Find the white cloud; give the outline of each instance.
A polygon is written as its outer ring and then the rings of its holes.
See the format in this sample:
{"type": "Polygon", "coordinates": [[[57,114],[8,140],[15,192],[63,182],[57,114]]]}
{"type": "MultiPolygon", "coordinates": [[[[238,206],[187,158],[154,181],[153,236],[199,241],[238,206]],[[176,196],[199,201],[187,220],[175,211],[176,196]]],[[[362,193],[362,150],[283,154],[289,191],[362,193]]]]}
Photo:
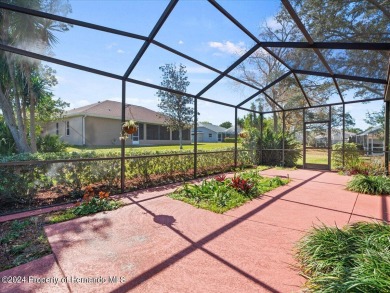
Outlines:
{"type": "Polygon", "coordinates": [[[125,51],[121,49],[119,49],[118,48],[117,53],[121,54],[125,53],[125,51]]]}
{"type": "Polygon", "coordinates": [[[61,75],[57,75],[55,76],[59,84],[60,83],[66,83],[67,81],[66,77],[61,75]]]}
{"type": "Polygon", "coordinates": [[[126,102],[130,104],[144,106],[145,104],[150,105],[156,105],[157,103],[157,99],[151,99],[133,98],[127,98],[126,102]]]}
{"type": "Polygon", "coordinates": [[[83,100],[78,100],[74,102],[70,102],[70,106],[67,110],[75,108],[81,107],[92,104],[93,102],[90,101],[85,99],[81,99],[83,100]]]}
{"type": "Polygon", "coordinates": [[[272,16],[273,17],[268,17],[265,21],[265,23],[269,28],[273,30],[280,29],[282,28],[281,24],[277,22],[277,20],[272,16]]]}
{"type": "MultiPolygon", "coordinates": [[[[213,42],[208,42],[209,47],[216,49],[221,52],[226,54],[235,55],[241,55],[245,52],[246,48],[245,47],[245,43],[241,41],[237,43],[229,42],[231,41],[219,42],[215,42],[211,41],[213,42]]],[[[218,52],[214,54],[218,55],[218,52]]]]}
{"type": "Polygon", "coordinates": [[[178,44],[180,45],[184,44],[184,41],[180,40],[179,40],[178,44]]]}
{"type": "Polygon", "coordinates": [[[107,50],[108,49],[111,49],[119,44],[116,43],[114,42],[112,43],[110,43],[106,45],[107,50]]]}

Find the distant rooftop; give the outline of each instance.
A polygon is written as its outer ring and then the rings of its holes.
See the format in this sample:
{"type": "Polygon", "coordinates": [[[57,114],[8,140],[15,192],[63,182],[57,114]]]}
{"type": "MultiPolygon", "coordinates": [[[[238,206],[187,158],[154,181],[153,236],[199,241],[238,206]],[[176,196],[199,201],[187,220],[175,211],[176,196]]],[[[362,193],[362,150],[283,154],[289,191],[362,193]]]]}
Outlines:
{"type": "MultiPolygon", "coordinates": [[[[108,100],[103,101],[95,103],[67,111],[64,113],[64,117],[87,116],[97,117],[121,120],[122,111],[121,102],[114,101],[108,100]]],[[[164,119],[161,114],[157,112],[141,106],[126,104],[125,116],[127,121],[131,119],[137,122],[150,123],[160,124],[164,123],[164,119]]]]}

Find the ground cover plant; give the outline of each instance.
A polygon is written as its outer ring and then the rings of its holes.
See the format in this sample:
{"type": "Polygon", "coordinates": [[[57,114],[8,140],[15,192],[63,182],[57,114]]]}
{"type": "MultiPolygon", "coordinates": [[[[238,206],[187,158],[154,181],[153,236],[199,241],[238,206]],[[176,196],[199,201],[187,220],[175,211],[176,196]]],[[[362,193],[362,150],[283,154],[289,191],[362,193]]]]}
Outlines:
{"type": "Polygon", "coordinates": [[[308,279],[305,286],[311,291],[316,292],[390,292],[390,225],[383,223],[368,223],[362,222],[346,226],[341,229],[337,227],[316,227],[305,236],[297,245],[297,258],[301,265],[301,274],[308,279]]]}
{"type": "Polygon", "coordinates": [[[205,180],[200,184],[184,184],[184,186],[178,189],[173,193],[169,195],[172,198],[183,201],[197,207],[205,209],[218,213],[222,213],[233,208],[240,206],[246,202],[266,192],[288,183],[289,179],[282,179],[278,177],[270,178],[262,177],[256,170],[252,170],[235,174],[233,178],[228,178],[224,175],[219,175],[209,180],[205,180]]]}
{"type": "Polygon", "coordinates": [[[360,175],[356,175],[348,182],[347,187],[348,190],[360,193],[376,195],[390,195],[390,178],[386,176],[364,175],[358,174],[360,175]]]}
{"type": "Polygon", "coordinates": [[[85,189],[83,199],[76,206],[63,211],[59,211],[19,220],[10,221],[0,224],[0,271],[5,270],[23,264],[51,253],[51,249],[44,231],[44,225],[51,224],[67,221],[76,218],[102,211],[108,211],[116,209],[123,205],[121,202],[109,198],[109,193],[95,190],[91,185],[85,189]]]}
{"type": "Polygon", "coordinates": [[[38,216],[21,220],[9,221],[10,222],[0,223],[0,271],[2,271],[42,257],[51,253],[51,249],[43,229],[44,225],[44,216],[38,216]]]}

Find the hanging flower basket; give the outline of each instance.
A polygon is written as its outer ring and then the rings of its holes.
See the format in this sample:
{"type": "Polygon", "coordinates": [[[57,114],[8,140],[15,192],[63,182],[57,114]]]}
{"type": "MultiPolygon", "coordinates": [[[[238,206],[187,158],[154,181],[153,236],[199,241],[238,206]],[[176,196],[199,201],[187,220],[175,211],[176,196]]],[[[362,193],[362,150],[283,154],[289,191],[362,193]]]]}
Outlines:
{"type": "Polygon", "coordinates": [[[239,133],[239,136],[242,138],[248,138],[249,137],[249,133],[247,131],[243,131],[239,133]]]}
{"type": "Polygon", "coordinates": [[[133,134],[138,131],[136,130],[139,129],[135,126],[124,126],[123,129],[123,131],[127,133],[128,134],[133,134]]]}
{"type": "Polygon", "coordinates": [[[138,126],[135,121],[131,120],[129,120],[122,125],[122,129],[124,133],[130,134],[134,134],[138,130],[138,126]]]}

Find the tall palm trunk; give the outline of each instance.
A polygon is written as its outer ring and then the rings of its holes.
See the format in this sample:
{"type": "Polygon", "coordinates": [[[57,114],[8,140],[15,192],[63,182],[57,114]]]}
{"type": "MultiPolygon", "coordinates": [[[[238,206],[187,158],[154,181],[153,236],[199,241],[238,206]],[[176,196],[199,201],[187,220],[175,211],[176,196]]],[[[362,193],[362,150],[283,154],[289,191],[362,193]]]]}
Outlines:
{"type": "Polygon", "coordinates": [[[14,119],[13,109],[12,105],[10,101],[5,95],[0,86],[0,107],[2,110],[5,121],[14,139],[17,151],[20,153],[24,153],[31,152],[31,150],[24,135],[22,134],[20,129],[18,127],[15,118],[14,119]]]}
{"type": "Polygon", "coordinates": [[[24,69],[26,77],[28,89],[28,93],[30,101],[30,107],[29,111],[30,117],[30,123],[29,134],[30,138],[31,150],[33,153],[37,152],[36,135],[35,111],[36,100],[36,96],[31,82],[31,68],[30,64],[25,64],[24,69]]]}
{"type": "MultiPolygon", "coordinates": [[[[15,102],[14,104],[16,116],[16,122],[15,120],[12,105],[10,100],[4,101],[2,108],[5,119],[11,123],[6,125],[8,125],[16,145],[19,152],[31,152],[31,149],[29,145],[27,140],[25,124],[23,122],[22,114],[18,89],[19,89],[15,77],[15,72],[13,64],[11,59],[7,53],[5,56],[12,85],[13,83],[13,91],[15,102]],[[12,130],[13,126],[16,128],[12,130]],[[7,120],[6,116],[9,116],[7,120]]],[[[5,95],[2,96],[6,99],[5,95]]]]}

